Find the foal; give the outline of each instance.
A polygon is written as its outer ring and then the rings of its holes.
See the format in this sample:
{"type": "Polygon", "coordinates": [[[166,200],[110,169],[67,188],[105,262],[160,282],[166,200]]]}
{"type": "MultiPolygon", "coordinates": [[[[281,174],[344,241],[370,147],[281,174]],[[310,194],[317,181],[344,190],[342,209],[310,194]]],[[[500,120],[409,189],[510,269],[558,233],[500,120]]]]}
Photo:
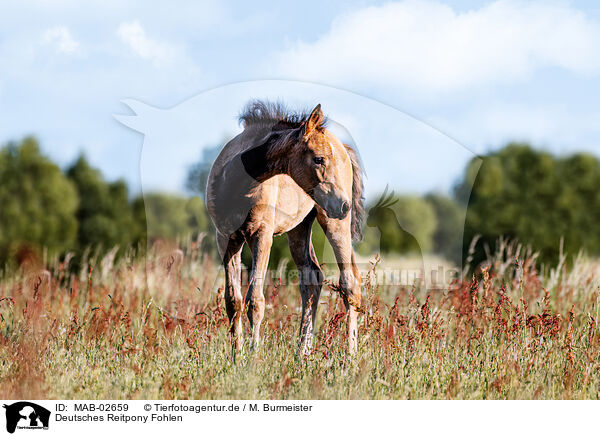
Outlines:
{"type": "Polygon", "coordinates": [[[253,347],[259,345],[260,325],[265,312],[264,281],[274,234],[287,233],[291,254],[299,272],[302,309],[300,332],[302,353],[308,353],[311,347],[316,314],[323,278],[311,240],[311,231],[314,220],[318,220],[333,248],[340,273],[339,284],[348,315],[348,346],[351,354],[357,350],[357,312],[361,305],[360,275],[355,263],[352,240],[361,238],[361,223],[364,212],[362,193],[362,172],[353,149],[345,145],[332,133],[326,129],[324,116],[318,104],[310,114],[288,114],[281,105],[255,101],[249,103],[240,117],[245,130],[227,143],[212,166],[207,183],[207,208],[217,230],[217,244],[225,270],[225,301],[235,351],[242,349],[242,312],[245,306],[251,327],[253,347]],[[244,304],[241,287],[241,250],[246,241],[252,250],[252,263],[249,285],[244,304]]]}

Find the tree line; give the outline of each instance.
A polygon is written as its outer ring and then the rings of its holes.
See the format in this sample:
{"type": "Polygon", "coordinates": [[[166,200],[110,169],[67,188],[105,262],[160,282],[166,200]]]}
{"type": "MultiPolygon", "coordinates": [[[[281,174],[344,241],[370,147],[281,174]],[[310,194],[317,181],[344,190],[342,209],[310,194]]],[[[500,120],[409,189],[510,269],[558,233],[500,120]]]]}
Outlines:
{"type": "Polygon", "coordinates": [[[71,252],[78,256],[88,248],[102,254],[118,245],[120,254],[132,247],[139,252],[145,249],[147,238],[147,221],[151,219],[156,236],[173,239],[186,235],[192,235],[209,229],[210,221],[201,199],[181,197],[158,193],[131,197],[127,184],[122,180],[107,182],[99,170],[92,167],[83,155],[63,171],[47,157],[42,154],[37,139],[28,137],[17,143],[8,143],[0,149],[0,262],[4,264],[19,264],[23,257],[33,253],[39,257],[45,249],[49,256],[71,252]]]}
{"type": "MultiPolygon", "coordinates": [[[[483,160],[473,159],[467,166],[451,196],[433,193],[423,196],[388,195],[384,205],[381,198],[368,199],[364,240],[356,246],[359,253],[438,253],[459,264],[473,239],[477,238],[474,259],[483,259],[501,235],[518,240],[538,251],[543,262],[557,262],[562,243],[565,252],[575,254],[582,249],[590,255],[600,255],[600,161],[595,156],[583,153],[560,157],[532,148],[529,144],[512,143],[499,150],[482,156],[483,160]]],[[[204,206],[203,189],[210,164],[216,155],[215,150],[205,151],[200,162],[190,166],[186,187],[192,196],[182,196],[154,193],[132,197],[124,180],[110,182],[82,156],[63,170],[42,153],[36,138],[28,137],[19,142],[9,143],[0,148],[0,262],[17,265],[26,252],[47,250],[48,254],[80,253],[89,248],[101,252],[119,246],[119,254],[132,247],[140,252],[145,249],[149,223],[153,237],[172,239],[206,233],[204,249],[214,252],[213,228],[204,206]]],[[[282,259],[290,256],[284,238],[275,238],[271,261],[273,267],[282,259]]],[[[319,228],[314,229],[315,247],[324,247],[325,237],[319,228]]]]}

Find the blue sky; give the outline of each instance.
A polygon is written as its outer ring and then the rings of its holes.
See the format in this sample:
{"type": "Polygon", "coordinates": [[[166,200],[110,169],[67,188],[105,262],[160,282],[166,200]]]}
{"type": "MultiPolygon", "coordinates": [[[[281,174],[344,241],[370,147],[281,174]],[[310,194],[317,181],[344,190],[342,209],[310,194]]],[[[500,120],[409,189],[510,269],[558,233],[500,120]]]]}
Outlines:
{"type": "MultiPolygon", "coordinates": [[[[0,4],[0,139],[2,143],[33,133],[40,139],[44,151],[63,166],[72,162],[81,151],[111,179],[124,177],[135,192],[141,188],[140,163],[145,136],[121,124],[112,115],[132,113],[121,101],[129,98],[157,108],[170,108],[191,118],[226,110],[223,126],[214,125],[214,131],[187,131],[193,138],[183,141],[181,132],[172,133],[182,156],[191,159],[216,138],[237,133],[231,105],[204,107],[200,95],[213,88],[250,95],[252,86],[222,88],[235,82],[275,79],[313,83],[309,91],[299,85],[273,87],[293,101],[308,106],[319,100],[319,89],[331,101],[329,115],[346,126],[353,136],[363,138],[357,145],[367,165],[371,193],[390,181],[401,191],[448,190],[472,154],[486,152],[512,140],[526,140],[558,154],[582,150],[599,153],[600,125],[600,7],[596,2],[438,1],[407,1],[393,2],[339,1],[290,3],[246,2],[171,2],[159,5],[128,1],[87,2],[27,1],[0,4]],[[366,125],[355,119],[361,97],[336,97],[337,91],[327,92],[323,85],[378,101],[369,113],[402,128],[392,142],[384,126],[366,125]],[[399,111],[395,122],[385,112],[390,105],[399,111]],[[388,159],[370,158],[373,152],[388,159]],[[440,139],[440,131],[450,138],[440,139]]],[[[179,191],[184,174],[166,174],[148,169],[143,188],[179,191]]],[[[257,87],[258,97],[277,94],[262,82],[257,87]]],[[[167,141],[169,129],[159,136],[167,141]]],[[[157,144],[167,150],[174,144],[157,144]]]]}

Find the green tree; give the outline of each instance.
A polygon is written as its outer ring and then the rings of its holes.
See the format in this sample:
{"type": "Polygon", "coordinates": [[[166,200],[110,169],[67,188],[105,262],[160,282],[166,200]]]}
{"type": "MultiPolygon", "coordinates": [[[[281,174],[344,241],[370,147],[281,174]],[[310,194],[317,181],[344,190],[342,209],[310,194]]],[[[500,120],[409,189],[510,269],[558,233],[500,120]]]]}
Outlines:
{"type": "Polygon", "coordinates": [[[53,253],[74,248],[77,231],[77,220],[75,215],[78,204],[78,196],[75,188],[56,165],[40,153],[38,142],[32,137],[27,137],[20,144],[10,143],[0,150],[0,258],[5,262],[14,251],[22,245],[32,245],[36,247],[46,247],[53,253]]]}
{"type": "Polygon", "coordinates": [[[463,248],[469,247],[470,241],[477,235],[481,236],[476,248],[475,262],[485,258],[485,246],[493,248],[500,235],[521,241],[540,253],[541,261],[553,263],[558,259],[561,238],[564,238],[565,248],[571,255],[583,248],[591,254],[600,253],[600,243],[596,225],[600,217],[600,199],[598,188],[600,184],[600,161],[591,155],[580,154],[564,158],[557,158],[546,152],[534,150],[529,144],[512,143],[501,150],[485,156],[478,173],[476,167],[478,162],[472,161],[467,168],[464,179],[457,187],[458,196],[472,184],[473,188],[468,203],[463,248]]]}
{"type": "Polygon", "coordinates": [[[134,201],[134,208],[138,220],[144,216],[147,227],[147,234],[150,241],[163,238],[174,239],[191,236],[195,236],[202,232],[210,233],[210,248],[214,249],[214,229],[206,210],[203,200],[198,197],[186,198],[160,193],[150,193],[134,201]]]}
{"type": "Polygon", "coordinates": [[[581,249],[593,255],[600,254],[600,233],[597,227],[600,222],[600,161],[594,156],[587,154],[576,154],[560,160],[557,173],[558,185],[555,201],[552,223],[555,227],[555,231],[564,237],[564,250],[569,253],[576,253],[581,249]]]}
{"type": "Polygon", "coordinates": [[[127,185],[121,180],[111,183],[106,182],[99,170],[92,168],[84,157],[80,156],[77,160],[67,171],[67,176],[75,185],[79,194],[80,201],[77,213],[77,218],[79,222],[78,243],[80,250],[89,247],[100,247],[108,249],[118,245],[123,250],[135,241],[133,212],[129,202],[127,185]]]}
{"type": "Polygon", "coordinates": [[[436,218],[437,225],[433,234],[433,251],[444,256],[447,259],[457,264],[461,264],[462,254],[462,244],[463,240],[462,236],[465,217],[465,213],[464,209],[458,202],[451,198],[443,195],[431,193],[426,195],[425,199],[433,208],[436,218]]]}
{"type": "Polygon", "coordinates": [[[371,253],[376,250],[385,253],[408,253],[419,254],[430,252],[433,248],[433,235],[437,225],[435,212],[431,204],[418,196],[394,196],[383,204],[377,203],[367,206],[368,215],[364,241],[359,247],[362,253],[371,253]]]}

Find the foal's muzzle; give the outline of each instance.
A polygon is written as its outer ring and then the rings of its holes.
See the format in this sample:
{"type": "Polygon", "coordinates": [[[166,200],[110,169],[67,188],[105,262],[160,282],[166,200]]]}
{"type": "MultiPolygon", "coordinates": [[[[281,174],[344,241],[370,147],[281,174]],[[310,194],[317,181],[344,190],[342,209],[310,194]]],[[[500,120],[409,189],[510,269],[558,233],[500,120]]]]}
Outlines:
{"type": "Polygon", "coordinates": [[[344,192],[337,188],[331,183],[324,182],[317,185],[313,192],[313,198],[318,205],[325,211],[328,217],[335,219],[344,219],[348,214],[351,208],[349,201],[344,192]]]}

